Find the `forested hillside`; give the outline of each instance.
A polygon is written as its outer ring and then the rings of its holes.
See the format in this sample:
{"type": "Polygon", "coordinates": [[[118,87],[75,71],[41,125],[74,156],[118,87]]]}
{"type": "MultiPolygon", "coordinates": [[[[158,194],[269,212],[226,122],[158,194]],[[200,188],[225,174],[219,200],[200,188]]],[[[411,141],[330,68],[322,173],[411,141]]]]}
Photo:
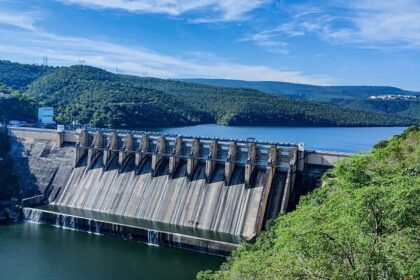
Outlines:
{"type": "Polygon", "coordinates": [[[9,61],[0,60],[0,83],[7,85],[16,90],[22,91],[26,90],[28,85],[40,77],[55,69],[54,67],[14,63],[9,61]]]}
{"type": "Polygon", "coordinates": [[[294,99],[283,96],[275,96],[255,90],[217,87],[164,79],[148,78],[114,74],[95,67],[83,66],[59,67],[57,68],[1,62],[0,81],[10,87],[20,89],[24,96],[33,97],[41,105],[53,106],[56,110],[56,120],[61,123],[69,123],[73,121],[99,127],[122,128],[132,128],[191,125],[206,123],[217,123],[227,125],[269,125],[310,126],[402,126],[416,124],[417,120],[395,116],[390,114],[381,114],[351,109],[344,109],[338,106],[316,102],[294,99]],[[12,79],[8,73],[15,73],[12,79]],[[20,70],[23,74],[19,77],[20,70]]]}
{"type": "Polygon", "coordinates": [[[396,114],[403,116],[410,117],[420,118],[420,92],[415,92],[404,90],[399,88],[382,86],[319,86],[281,82],[228,80],[222,79],[187,79],[183,81],[193,82],[200,84],[227,87],[255,89],[261,91],[278,95],[288,96],[296,99],[311,100],[335,104],[343,107],[396,114]],[[370,96],[387,95],[410,95],[418,96],[418,100],[375,100],[369,99],[370,96]]]}
{"type": "Polygon", "coordinates": [[[419,241],[420,225],[420,128],[412,127],[399,136],[379,143],[370,153],[355,155],[341,162],[330,172],[324,175],[322,186],[309,195],[302,197],[296,210],[281,216],[271,223],[270,228],[259,237],[254,245],[244,243],[217,272],[206,271],[199,274],[196,279],[255,279],[420,279],[420,245],[419,241]]]}
{"type": "Polygon", "coordinates": [[[12,120],[20,120],[30,122],[36,122],[36,111],[37,103],[36,99],[26,94],[21,94],[17,91],[12,89],[4,84],[0,83],[0,92],[10,94],[13,98],[8,99],[4,99],[0,98],[0,122],[6,122],[12,120]]]}
{"type": "Polygon", "coordinates": [[[229,125],[310,125],[328,126],[358,126],[356,125],[366,126],[373,125],[373,123],[382,123],[384,125],[395,121],[394,116],[350,109],[341,108],[338,106],[317,102],[298,100],[282,96],[274,96],[260,91],[240,88],[226,88],[187,83],[179,81],[164,80],[152,78],[148,79],[144,79],[132,78],[136,83],[140,83],[144,87],[159,89],[166,92],[182,98],[187,103],[196,108],[207,112],[214,116],[218,123],[229,125]],[[389,119],[391,116],[393,120],[389,119]]]}
{"type": "Polygon", "coordinates": [[[382,112],[400,115],[401,116],[415,118],[420,119],[420,98],[417,100],[374,100],[370,99],[352,100],[346,99],[338,100],[334,100],[331,102],[344,107],[371,111],[382,112]]]}
{"type": "Polygon", "coordinates": [[[37,80],[31,84],[27,92],[30,96],[34,96],[46,105],[57,108],[57,121],[63,123],[69,123],[75,120],[83,124],[88,124],[98,127],[125,128],[134,128],[160,126],[178,126],[212,122],[213,118],[204,112],[199,111],[191,107],[172,96],[157,90],[144,88],[131,83],[126,82],[119,76],[100,69],[87,66],[73,66],[71,67],[63,67],[37,80]]]}

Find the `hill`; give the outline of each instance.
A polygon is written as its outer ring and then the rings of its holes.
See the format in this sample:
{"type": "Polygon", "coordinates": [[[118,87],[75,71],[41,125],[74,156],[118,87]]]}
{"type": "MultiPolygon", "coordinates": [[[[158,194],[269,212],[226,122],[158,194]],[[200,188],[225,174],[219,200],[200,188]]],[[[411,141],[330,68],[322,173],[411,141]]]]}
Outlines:
{"type": "Polygon", "coordinates": [[[221,124],[232,125],[272,125],[341,126],[369,126],[375,123],[381,123],[383,124],[397,122],[392,115],[393,120],[389,119],[390,115],[374,113],[364,111],[342,108],[338,106],[313,101],[299,100],[283,96],[275,96],[255,90],[240,88],[233,88],[209,86],[178,81],[149,78],[140,79],[136,77],[132,78],[133,82],[140,83],[143,87],[159,89],[181,98],[187,103],[196,108],[207,112],[214,116],[217,122],[221,124]]]}
{"type": "Polygon", "coordinates": [[[397,114],[402,116],[420,118],[420,92],[409,91],[394,87],[380,86],[320,86],[282,82],[260,81],[250,81],[217,79],[185,79],[184,81],[207,85],[226,87],[255,89],[261,91],[278,95],[282,95],[298,99],[320,101],[334,104],[349,108],[397,114]],[[370,96],[389,95],[418,96],[417,100],[374,100],[369,98],[370,96]]]}
{"type": "Polygon", "coordinates": [[[25,91],[30,84],[37,79],[55,69],[54,67],[35,65],[24,64],[9,62],[11,61],[0,60],[0,82],[10,87],[15,90],[25,91]]]}
{"type": "Polygon", "coordinates": [[[420,226],[420,128],[414,127],[400,135],[378,144],[371,153],[355,155],[339,163],[331,172],[324,175],[322,186],[309,195],[302,198],[296,210],[281,216],[271,223],[271,227],[258,238],[255,245],[243,244],[226,263],[222,265],[220,270],[215,272],[206,271],[199,274],[196,279],[353,279],[420,279],[420,249],[418,241],[420,226]]]}
{"type": "Polygon", "coordinates": [[[4,93],[11,94],[13,98],[8,99],[4,99],[0,97],[0,123],[5,122],[12,120],[20,120],[28,122],[36,122],[36,110],[37,104],[36,100],[32,97],[28,95],[22,94],[5,85],[0,83],[0,92],[4,93]]]}
{"type": "Polygon", "coordinates": [[[209,86],[179,81],[114,74],[98,68],[87,66],[58,67],[54,68],[5,62],[0,62],[3,69],[8,68],[17,75],[14,80],[7,75],[3,75],[6,71],[0,72],[0,82],[12,87],[24,86],[16,81],[35,79],[26,85],[24,93],[35,98],[41,104],[55,107],[57,114],[56,118],[58,122],[69,123],[74,120],[94,126],[116,128],[134,128],[190,125],[208,123],[217,123],[227,125],[278,125],[301,126],[403,126],[418,123],[413,119],[399,117],[389,114],[381,114],[345,108],[333,105],[310,101],[298,100],[283,96],[276,96],[256,90],[209,86]],[[19,78],[20,69],[23,69],[23,79],[19,78]]]}
{"type": "Polygon", "coordinates": [[[94,67],[84,66],[74,66],[70,67],[62,67],[38,79],[30,85],[27,93],[41,101],[46,105],[56,107],[56,121],[63,123],[69,123],[75,120],[83,124],[89,124],[96,127],[125,128],[135,128],[159,126],[181,126],[210,122],[214,120],[207,114],[190,107],[172,96],[157,90],[144,88],[131,83],[125,82],[119,76],[94,67]]]}

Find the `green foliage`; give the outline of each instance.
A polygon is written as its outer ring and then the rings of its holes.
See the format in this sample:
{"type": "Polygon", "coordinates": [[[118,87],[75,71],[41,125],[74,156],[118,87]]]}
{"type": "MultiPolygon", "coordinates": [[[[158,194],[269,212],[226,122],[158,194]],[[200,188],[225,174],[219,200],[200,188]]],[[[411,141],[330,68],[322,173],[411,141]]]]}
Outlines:
{"type": "Polygon", "coordinates": [[[9,61],[0,60],[0,82],[16,90],[24,91],[30,83],[34,81],[43,75],[54,69],[53,67],[44,66],[13,63],[9,61]]]}
{"type": "Polygon", "coordinates": [[[329,174],[325,175],[323,185],[311,194],[302,198],[296,210],[277,218],[273,226],[259,237],[255,245],[243,244],[218,271],[212,273],[208,271],[198,274],[197,279],[387,279],[420,279],[420,248],[419,244],[420,214],[420,131],[418,127],[414,127],[375,148],[371,153],[353,156],[339,163],[329,174]]]}
{"type": "Polygon", "coordinates": [[[137,128],[142,127],[165,126],[188,125],[209,122],[213,121],[210,116],[186,105],[174,97],[157,90],[144,88],[131,83],[125,82],[117,75],[92,67],[73,66],[68,68],[61,68],[43,77],[32,83],[27,92],[31,95],[36,97],[46,105],[55,107],[57,112],[56,121],[63,123],[69,123],[75,120],[80,123],[98,127],[121,128],[137,128]]]}
{"type": "Polygon", "coordinates": [[[11,120],[20,120],[30,122],[36,122],[36,114],[37,102],[35,98],[27,94],[22,94],[16,91],[5,85],[0,83],[0,92],[6,92],[12,95],[12,98],[8,99],[0,99],[0,122],[4,122],[6,123],[11,120]]]}
{"type": "Polygon", "coordinates": [[[338,106],[323,103],[293,99],[283,96],[275,96],[255,90],[240,88],[227,88],[175,81],[150,78],[124,77],[127,79],[144,87],[156,89],[169,93],[181,99],[187,104],[200,110],[209,113],[219,124],[240,126],[241,125],[264,125],[273,126],[277,125],[318,126],[373,126],[378,125],[383,126],[416,124],[418,121],[381,113],[369,112],[351,109],[345,109],[338,106]]]}
{"type": "Polygon", "coordinates": [[[293,99],[283,96],[276,96],[251,89],[218,87],[178,81],[113,74],[104,70],[87,66],[79,66],[52,68],[42,66],[26,65],[0,61],[0,81],[14,88],[25,88],[25,93],[36,98],[40,105],[54,106],[56,113],[56,122],[69,123],[75,120],[82,124],[100,127],[119,128],[134,128],[190,125],[216,122],[223,125],[310,126],[404,126],[418,123],[418,120],[394,116],[389,114],[382,114],[351,109],[344,109],[336,105],[293,99]],[[18,82],[20,73],[26,82],[18,82]],[[8,73],[14,73],[13,80],[8,73]]]}
{"type": "Polygon", "coordinates": [[[376,112],[382,112],[392,114],[397,114],[402,116],[420,119],[420,99],[416,101],[414,100],[382,100],[362,99],[358,100],[344,99],[339,100],[333,100],[332,103],[349,108],[371,111],[376,112]]]}
{"type": "Polygon", "coordinates": [[[408,91],[393,87],[377,86],[319,86],[279,82],[258,82],[235,80],[211,79],[187,79],[186,81],[202,84],[215,86],[253,89],[278,95],[287,96],[297,99],[311,100],[335,104],[343,107],[376,112],[380,112],[400,115],[405,117],[420,118],[420,100],[374,100],[368,98],[373,95],[386,95],[390,94],[399,95],[415,95],[420,97],[420,93],[408,91]]]}
{"type": "Polygon", "coordinates": [[[323,101],[329,102],[334,99],[366,99],[370,96],[375,95],[393,94],[400,95],[420,95],[420,93],[403,90],[399,88],[384,86],[321,86],[283,82],[267,81],[247,81],[239,80],[217,79],[185,79],[184,81],[214,86],[240,88],[246,88],[253,89],[280,95],[284,95],[303,99],[323,101]]]}

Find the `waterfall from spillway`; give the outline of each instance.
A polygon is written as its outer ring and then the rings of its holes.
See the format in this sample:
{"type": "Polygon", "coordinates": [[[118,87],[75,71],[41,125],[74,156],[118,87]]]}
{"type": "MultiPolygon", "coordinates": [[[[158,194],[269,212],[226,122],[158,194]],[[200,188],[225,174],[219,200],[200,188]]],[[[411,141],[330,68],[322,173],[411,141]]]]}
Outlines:
{"type": "Polygon", "coordinates": [[[32,209],[23,208],[23,214],[24,220],[29,221],[33,223],[40,223],[41,219],[41,216],[42,212],[40,211],[32,211],[32,209]]]}
{"type": "MultiPolygon", "coordinates": [[[[105,167],[103,163],[103,155],[99,155],[89,168],[86,163],[82,163],[74,169],[66,185],[53,199],[52,204],[142,219],[146,220],[227,233],[248,239],[254,237],[257,232],[258,219],[262,216],[260,204],[263,196],[267,178],[265,169],[256,169],[251,185],[246,187],[244,183],[244,166],[236,166],[232,174],[229,185],[224,182],[224,165],[216,165],[207,183],[205,179],[205,164],[200,162],[189,180],[186,175],[187,169],[187,162],[181,162],[176,169],[172,178],[168,175],[168,161],[163,161],[152,177],[151,160],[147,158],[136,168],[134,158],[130,158],[120,167],[116,154],[105,167]]],[[[284,187],[286,174],[278,173],[275,183],[272,187],[281,192],[284,187]]],[[[154,244],[157,237],[150,233],[150,243],[154,244]]]]}

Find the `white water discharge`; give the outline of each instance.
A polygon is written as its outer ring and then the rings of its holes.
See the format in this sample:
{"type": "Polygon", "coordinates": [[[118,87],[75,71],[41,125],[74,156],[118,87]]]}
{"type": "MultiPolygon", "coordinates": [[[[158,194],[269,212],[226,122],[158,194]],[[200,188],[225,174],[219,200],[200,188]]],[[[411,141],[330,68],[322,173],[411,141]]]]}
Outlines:
{"type": "MultiPolygon", "coordinates": [[[[199,164],[190,181],[186,178],[186,163],[179,165],[173,180],[168,175],[168,163],[162,164],[157,172],[157,176],[153,177],[151,173],[151,160],[144,161],[140,167],[135,167],[133,159],[127,161],[123,168],[119,167],[116,156],[105,171],[103,164],[103,159],[100,155],[90,169],[84,165],[74,169],[66,185],[58,194],[51,203],[57,205],[95,211],[159,222],[197,228],[251,238],[256,234],[256,226],[259,215],[260,203],[266,182],[266,170],[259,170],[251,187],[245,187],[244,180],[244,167],[238,167],[234,170],[230,184],[226,185],[223,179],[224,165],[216,166],[209,184],[204,180],[205,164],[199,164]]],[[[283,178],[272,188],[284,188],[284,178],[283,178]]],[[[152,233],[150,243],[154,244],[154,238],[152,233]]]]}
{"type": "Polygon", "coordinates": [[[23,214],[24,220],[34,223],[40,223],[41,221],[41,219],[42,211],[35,210],[28,208],[23,208],[23,214]]]}
{"type": "Polygon", "coordinates": [[[153,230],[148,230],[148,245],[159,246],[159,233],[153,230]]]}

